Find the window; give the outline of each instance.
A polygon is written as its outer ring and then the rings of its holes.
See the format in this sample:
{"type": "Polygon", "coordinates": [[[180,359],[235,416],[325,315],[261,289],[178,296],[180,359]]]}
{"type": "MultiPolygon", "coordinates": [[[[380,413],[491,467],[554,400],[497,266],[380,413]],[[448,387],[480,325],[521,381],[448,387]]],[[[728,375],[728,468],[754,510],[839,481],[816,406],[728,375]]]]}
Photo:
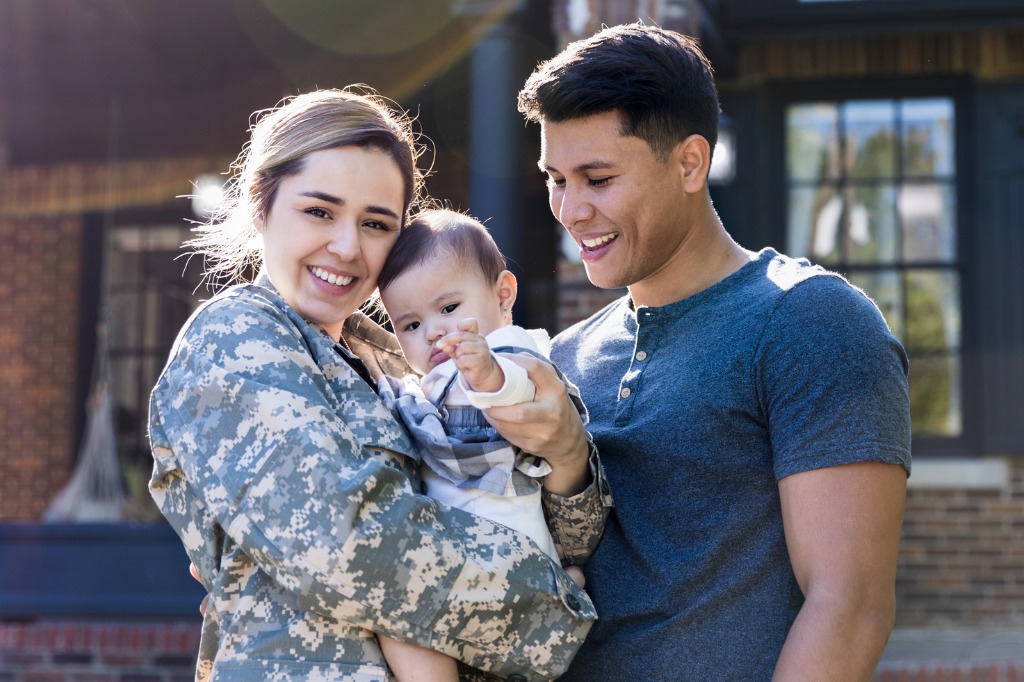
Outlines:
{"type": "Polygon", "coordinates": [[[786,183],[788,194],[787,250],[794,256],[801,256],[843,273],[877,302],[897,338],[904,344],[912,361],[911,410],[915,437],[959,437],[963,433],[961,319],[961,267],[957,245],[957,185],[955,152],[954,105],[950,97],[829,101],[793,104],[786,108],[786,183]]]}
{"type": "Polygon", "coordinates": [[[179,330],[199,302],[197,266],[186,268],[181,243],[191,235],[185,223],[181,225],[115,225],[107,235],[106,264],[106,281],[100,314],[106,323],[106,339],[115,401],[118,451],[127,476],[131,476],[133,467],[147,473],[152,464],[147,437],[148,398],[179,330]]]}

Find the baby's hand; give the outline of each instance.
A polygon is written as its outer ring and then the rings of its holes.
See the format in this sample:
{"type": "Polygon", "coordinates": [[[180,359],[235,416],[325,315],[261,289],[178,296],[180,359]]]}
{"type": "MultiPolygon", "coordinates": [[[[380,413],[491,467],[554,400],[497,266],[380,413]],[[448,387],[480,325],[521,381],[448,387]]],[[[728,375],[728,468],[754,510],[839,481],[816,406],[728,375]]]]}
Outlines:
{"type": "Polygon", "coordinates": [[[468,317],[458,325],[460,331],[451,333],[441,339],[439,346],[453,361],[470,389],[476,392],[495,392],[501,389],[505,380],[504,373],[494,359],[484,337],[479,334],[477,320],[468,317]]]}

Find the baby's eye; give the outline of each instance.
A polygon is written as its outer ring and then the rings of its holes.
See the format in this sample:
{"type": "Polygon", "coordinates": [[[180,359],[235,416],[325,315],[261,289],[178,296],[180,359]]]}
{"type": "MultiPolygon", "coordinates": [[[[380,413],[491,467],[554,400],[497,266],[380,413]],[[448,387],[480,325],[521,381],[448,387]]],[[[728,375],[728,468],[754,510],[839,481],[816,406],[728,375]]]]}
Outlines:
{"type": "Polygon", "coordinates": [[[326,209],[319,207],[311,207],[306,209],[305,208],[305,213],[314,217],[322,219],[330,219],[331,215],[326,209]]]}
{"type": "Polygon", "coordinates": [[[412,322],[408,324],[403,328],[403,332],[410,332],[414,331],[419,327],[420,323],[418,322],[412,322]]]}
{"type": "Polygon", "coordinates": [[[453,303],[445,306],[440,310],[444,314],[449,314],[455,311],[458,307],[460,303],[453,303]]]}

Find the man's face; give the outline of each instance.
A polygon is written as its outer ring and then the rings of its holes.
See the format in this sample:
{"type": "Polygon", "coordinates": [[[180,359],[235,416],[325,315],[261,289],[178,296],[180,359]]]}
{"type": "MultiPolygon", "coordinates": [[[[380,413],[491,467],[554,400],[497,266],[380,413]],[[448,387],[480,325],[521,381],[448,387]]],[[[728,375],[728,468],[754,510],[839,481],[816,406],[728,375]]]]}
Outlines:
{"type": "Polygon", "coordinates": [[[628,287],[638,304],[665,288],[678,273],[673,268],[689,230],[694,201],[683,190],[684,169],[676,149],[661,161],[644,140],[621,134],[619,113],[613,111],[580,119],[558,122],[542,122],[542,150],[539,165],[547,175],[551,210],[577,244],[589,278],[594,285],[604,288],[628,287]]]}

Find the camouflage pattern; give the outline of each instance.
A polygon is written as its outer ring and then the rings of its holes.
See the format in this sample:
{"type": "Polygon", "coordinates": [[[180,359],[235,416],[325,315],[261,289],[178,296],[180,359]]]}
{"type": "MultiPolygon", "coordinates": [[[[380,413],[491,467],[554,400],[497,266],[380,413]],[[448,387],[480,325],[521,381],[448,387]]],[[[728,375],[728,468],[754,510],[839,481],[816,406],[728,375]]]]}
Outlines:
{"type": "MultiPolygon", "coordinates": [[[[150,400],[150,437],[155,461],[150,492],[177,533],[211,597],[204,621],[197,680],[391,680],[374,632],[437,649],[474,667],[505,677],[516,673],[529,680],[555,678],[565,669],[596,616],[588,598],[553,561],[517,532],[419,496],[418,460],[409,438],[342,354],[342,347],[289,309],[263,277],[257,284],[232,288],[204,305],[183,328],[150,400]]],[[[596,484],[573,499],[544,495],[566,556],[585,558],[596,544],[610,501],[598,461],[592,460],[596,484]]],[[[396,360],[388,350],[361,339],[350,345],[367,350],[371,373],[396,360]]]]}

